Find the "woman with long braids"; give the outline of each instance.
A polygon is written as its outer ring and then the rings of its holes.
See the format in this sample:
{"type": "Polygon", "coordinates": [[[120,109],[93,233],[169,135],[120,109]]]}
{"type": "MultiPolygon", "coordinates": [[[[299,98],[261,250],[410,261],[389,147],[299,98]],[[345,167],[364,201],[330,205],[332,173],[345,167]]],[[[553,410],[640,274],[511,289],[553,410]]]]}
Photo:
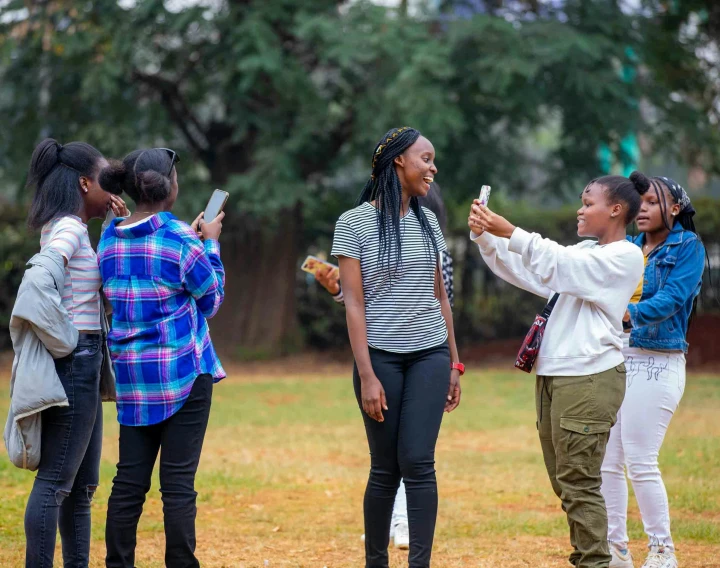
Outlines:
{"type": "Polygon", "coordinates": [[[706,256],[693,222],[695,211],[685,190],[673,180],[662,176],[651,179],[652,189],[645,194],[636,223],[641,232],[633,241],[643,251],[646,269],[625,315],[627,333],[624,338],[624,352],[627,368],[627,390],[616,424],[612,429],[602,470],[602,490],[608,510],[608,537],[612,557],[611,568],[632,568],[633,562],[628,547],[627,520],[628,494],[626,471],[634,490],[649,543],[649,553],[642,568],[674,568],[678,566],[671,537],[668,498],[658,465],[658,455],[669,424],[684,392],[688,324],[700,291],[706,256]]]}
{"type": "Polygon", "coordinates": [[[366,568],[388,568],[389,531],[394,500],[401,477],[406,485],[410,539],[409,568],[429,568],[438,504],[434,453],[443,413],[453,411],[460,402],[460,376],[464,370],[457,353],[450,306],[440,272],[439,255],[446,247],[438,222],[434,214],[418,204],[418,198],[427,194],[437,172],[433,145],[415,129],[405,127],[390,130],[374,148],[371,175],[359,199],[357,207],[343,214],[337,222],[332,252],[339,260],[350,340],[355,360],[353,377],[356,396],[361,408],[371,455],[371,468],[364,500],[366,568]]]}
{"type": "MultiPolygon", "coordinates": [[[[390,536],[396,548],[409,549],[409,536],[406,493],[404,484],[401,480],[394,503],[390,532],[390,536]]],[[[447,211],[442,198],[439,185],[433,181],[427,195],[418,198],[419,204],[427,208],[434,213],[440,226],[441,232],[445,234],[447,223],[447,211]]],[[[326,264],[315,273],[315,278],[332,296],[335,302],[344,306],[345,302],[337,270],[326,264]]],[[[453,261],[449,250],[440,252],[440,262],[443,281],[451,308],[453,304],[453,261]]]]}

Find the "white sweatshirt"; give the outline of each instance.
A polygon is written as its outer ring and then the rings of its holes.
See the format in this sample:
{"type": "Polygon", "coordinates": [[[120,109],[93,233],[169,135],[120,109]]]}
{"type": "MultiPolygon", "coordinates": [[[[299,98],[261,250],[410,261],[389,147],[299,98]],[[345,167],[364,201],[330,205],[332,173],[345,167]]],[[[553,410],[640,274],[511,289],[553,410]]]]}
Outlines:
{"type": "MultiPolygon", "coordinates": [[[[547,376],[583,376],[605,371],[624,362],[622,320],[631,297],[644,271],[643,255],[639,247],[627,241],[620,241],[601,246],[595,241],[583,241],[574,246],[564,247],[555,242],[516,228],[510,240],[484,233],[478,237],[471,233],[471,239],[476,242],[487,265],[497,276],[518,287],[548,299],[556,292],[560,295],[548,322],[536,364],[536,374],[547,376]]],[[[529,327],[536,314],[526,314],[529,327]]]]}

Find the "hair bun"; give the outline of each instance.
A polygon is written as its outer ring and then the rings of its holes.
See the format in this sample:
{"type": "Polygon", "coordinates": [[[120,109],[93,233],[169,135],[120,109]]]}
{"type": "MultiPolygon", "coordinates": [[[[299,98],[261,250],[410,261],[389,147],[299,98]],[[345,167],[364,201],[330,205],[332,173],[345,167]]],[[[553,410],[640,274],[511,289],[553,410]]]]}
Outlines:
{"type": "Polygon", "coordinates": [[[116,195],[120,195],[123,193],[127,179],[127,170],[123,162],[112,160],[108,166],[102,169],[98,177],[98,181],[102,189],[108,192],[116,195]]]}
{"type": "Polygon", "coordinates": [[[650,187],[650,180],[642,173],[638,171],[633,171],[629,177],[630,180],[640,195],[644,195],[648,191],[650,187]]]}
{"type": "Polygon", "coordinates": [[[147,202],[156,203],[165,200],[170,194],[171,184],[169,178],[153,170],[148,170],[137,175],[137,188],[143,197],[143,201],[147,202]]]}

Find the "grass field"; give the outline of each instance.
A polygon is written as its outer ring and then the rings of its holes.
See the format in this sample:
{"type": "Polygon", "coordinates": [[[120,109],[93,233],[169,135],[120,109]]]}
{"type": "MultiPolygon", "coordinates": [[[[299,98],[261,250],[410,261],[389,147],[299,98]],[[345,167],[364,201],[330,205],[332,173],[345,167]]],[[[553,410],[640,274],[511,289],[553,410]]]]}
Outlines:
{"type": "MultiPolygon", "coordinates": [[[[362,500],[369,464],[367,445],[346,367],[314,368],[307,362],[289,366],[231,368],[230,377],[216,386],[210,424],[198,476],[198,558],[206,567],[357,567],[363,565],[362,500]]],[[[456,412],[446,417],[438,444],[437,463],[440,505],[433,560],[435,567],[565,567],[569,544],[565,518],[546,478],[535,429],[532,379],[516,371],[470,372],[464,379],[463,402],[456,412]]],[[[681,568],[720,568],[720,376],[690,375],[682,404],[672,423],[660,460],[670,498],[674,532],[681,568]]],[[[24,564],[23,512],[34,474],[14,468],[4,455],[0,459],[0,566],[19,567],[24,564]]],[[[93,566],[104,566],[104,517],[117,455],[117,432],[114,405],[105,405],[106,426],[100,485],[93,506],[93,566]]],[[[140,525],[137,565],[142,568],[163,567],[164,540],[160,499],[156,477],[140,525]]],[[[644,541],[636,505],[631,498],[631,545],[639,566],[644,555],[644,541]]],[[[0,415],[6,416],[9,385],[0,383],[0,415]]],[[[406,552],[392,551],[392,566],[407,566],[406,552]]],[[[58,540],[55,565],[61,565],[58,540]]]]}

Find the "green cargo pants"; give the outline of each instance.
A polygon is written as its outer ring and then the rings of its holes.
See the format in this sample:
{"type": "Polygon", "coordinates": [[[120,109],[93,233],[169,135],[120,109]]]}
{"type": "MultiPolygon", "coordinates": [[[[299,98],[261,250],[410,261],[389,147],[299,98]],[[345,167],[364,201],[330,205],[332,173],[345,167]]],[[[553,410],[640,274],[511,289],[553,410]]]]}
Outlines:
{"type": "Polygon", "coordinates": [[[607,371],[592,375],[565,377],[536,376],[536,391],[537,425],[545,463],[553,489],[562,502],[562,509],[566,512],[570,531],[570,541],[573,548],[569,561],[578,568],[607,568],[611,559],[607,539],[608,527],[606,506],[601,491],[601,468],[611,427],[616,423],[617,413],[625,396],[626,380],[625,364],[621,364],[607,371]]]}

